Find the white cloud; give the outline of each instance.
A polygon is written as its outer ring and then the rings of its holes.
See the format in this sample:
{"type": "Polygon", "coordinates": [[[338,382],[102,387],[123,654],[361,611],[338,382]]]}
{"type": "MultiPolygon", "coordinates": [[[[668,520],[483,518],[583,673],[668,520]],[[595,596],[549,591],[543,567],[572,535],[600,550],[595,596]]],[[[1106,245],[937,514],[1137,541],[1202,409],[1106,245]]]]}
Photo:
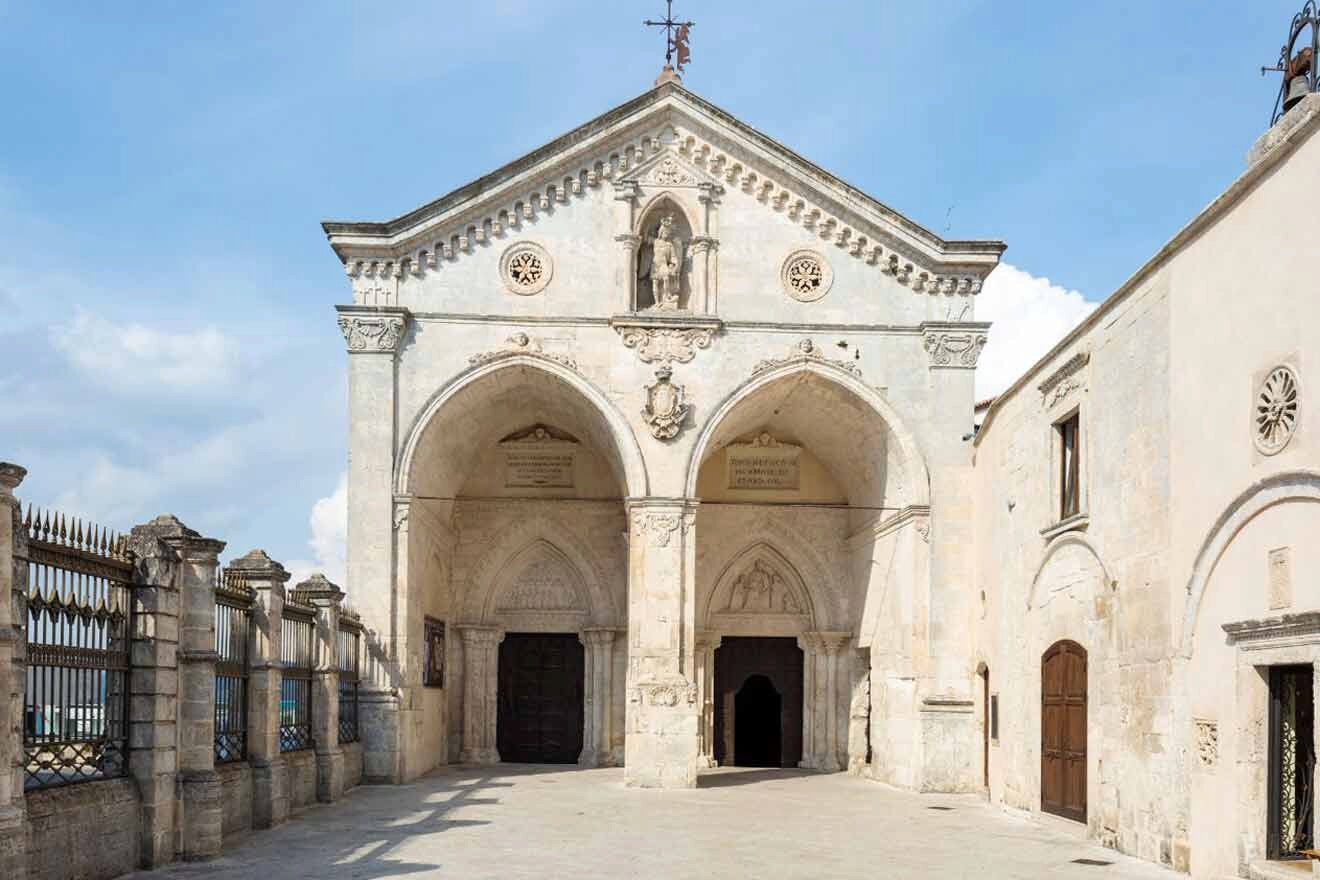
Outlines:
{"type": "Polygon", "coordinates": [[[983,399],[1002,392],[1097,307],[1098,303],[1086,299],[1082,293],[1053,284],[1048,278],[1033,276],[1010,264],[1002,263],[989,277],[977,299],[976,319],[993,322],[988,343],[981,357],[977,372],[976,391],[978,398],[983,399]]]}
{"type": "Polygon", "coordinates": [[[98,383],[120,391],[172,389],[186,391],[217,390],[233,384],[237,374],[238,346],[215,327],[173,332],[137,323],[120,324],[78,308],[71,323],[54,326],[51,331],[52,342],[74,366],[98,383]]]}
{"type": "Polygon", "coordinates": [[[347,475],[345,471],[340,476],[333,493],[316,501],[312,507],[309,519],[311,534],[308,544],[312,548],[314,560],[292,560],[287,566],[291,574],[290,585],[294,585],[316,572],[322,572],[330,580],[343,588],[346,571],[347,494],[347,475]]]}

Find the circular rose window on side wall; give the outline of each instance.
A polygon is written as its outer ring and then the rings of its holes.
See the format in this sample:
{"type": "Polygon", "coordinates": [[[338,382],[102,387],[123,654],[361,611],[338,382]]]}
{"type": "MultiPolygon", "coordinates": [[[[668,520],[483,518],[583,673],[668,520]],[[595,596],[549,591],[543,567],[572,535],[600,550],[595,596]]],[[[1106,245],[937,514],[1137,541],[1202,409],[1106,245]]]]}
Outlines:
{"type": "Polygon", "coordinates": [[[548,253],[541,247],[531,242],[519,242],[511,246],[504,252],[500,262],[500,273],[506,287],[512,292],[519,295],[530,295],[538,293],[544,289],[550,281],[553,273],[553,265],[548,253]]]}
{"type": "Polygon", "coordinates": [[[1300,406],[1299,384],[1295,373],[1290,366],[1278,366],[1269,372],[1258,388],[1253,404],[1253,435],[1256,448],[1265,455],[1273,455],[1283,450],[1288,444],[1296,430],[1300,406]]]}
{"type": "Polygon", "coordinates": [[[824,257],[815,251],[800,250],[792,253],[786,258],[781,269],[781,282],[789,296],[800,302],[810,302],[820,299],[828,292],[833,280],[832,269],[824,257]]]}

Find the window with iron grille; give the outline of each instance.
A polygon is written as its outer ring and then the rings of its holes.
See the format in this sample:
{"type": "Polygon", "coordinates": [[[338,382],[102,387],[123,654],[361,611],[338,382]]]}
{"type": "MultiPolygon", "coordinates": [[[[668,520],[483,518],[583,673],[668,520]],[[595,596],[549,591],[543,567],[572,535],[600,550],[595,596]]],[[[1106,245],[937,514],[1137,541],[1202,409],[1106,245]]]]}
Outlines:
{"type": "Polygon", "coordinates": [[[311,695],[313,671],[315,609],[299,605],[291,596],[284,607],[281,651],[283,666],[280,701],[280,724],[279,739],[281,753],[310,748],[313,744],[311,732],[311,695]]]}
{"type": "Polygon", "coordinates": [[[248,661],[252,592],[235,574],[225,570],[215,590],[215,648],[217,655],[214,707],[215,721],[215,759],[218,764],[239,761],[246,759],[247,708],[249,665],[248,661]]]}
{"type": "Polygon", "coordinates": [[[29,508],[23,526],[28,538],[29,563],[26,596],[27,663],[24,702],[24,787],[29,790],[124,775],[127,763],[126,736],[128,722],[132,560],[124,539],[97,526],[29,508]]]}
{"type": "Polygon", "coordinates": [[[360,680],[360,627],[350,620],[342,620],[337,636],[337,659],[339,679],[339,726],[338,737],[341,744],[359,741],[359,709],[358,700],[360,680]]]}

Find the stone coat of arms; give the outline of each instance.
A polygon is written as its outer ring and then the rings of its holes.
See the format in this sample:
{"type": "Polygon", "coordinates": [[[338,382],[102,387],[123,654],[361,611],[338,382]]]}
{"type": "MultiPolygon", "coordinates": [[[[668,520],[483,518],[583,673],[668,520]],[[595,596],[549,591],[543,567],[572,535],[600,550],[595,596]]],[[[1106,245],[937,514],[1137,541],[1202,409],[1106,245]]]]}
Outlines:
{"type": "Polygon", "coordinates": [[[643,417],[649,426],[654,437],[660,440],[670,440],[677,436],[691,409],[691,405],[686,401],[684,387],[671,382],[672,370],[668,367],[662,367],[656,370],[657,381],[654,385],[646,386],[647,402],[642,411],[643,417]]]}

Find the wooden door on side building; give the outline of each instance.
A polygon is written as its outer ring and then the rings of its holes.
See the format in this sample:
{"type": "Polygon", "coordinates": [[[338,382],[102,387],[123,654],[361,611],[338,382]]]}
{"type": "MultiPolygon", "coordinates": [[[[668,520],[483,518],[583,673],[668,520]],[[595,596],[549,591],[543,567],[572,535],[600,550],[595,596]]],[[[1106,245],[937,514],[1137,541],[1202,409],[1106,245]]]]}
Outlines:
{"type": "Polygon", "coordinates": [[[1087,805],[1087,654],[1081,646],[1071,641],[1060,641],[1047,650],[1042,658],[1041,753],[1041,810],[1077,821],[1086,821],[1087,805]]]}

